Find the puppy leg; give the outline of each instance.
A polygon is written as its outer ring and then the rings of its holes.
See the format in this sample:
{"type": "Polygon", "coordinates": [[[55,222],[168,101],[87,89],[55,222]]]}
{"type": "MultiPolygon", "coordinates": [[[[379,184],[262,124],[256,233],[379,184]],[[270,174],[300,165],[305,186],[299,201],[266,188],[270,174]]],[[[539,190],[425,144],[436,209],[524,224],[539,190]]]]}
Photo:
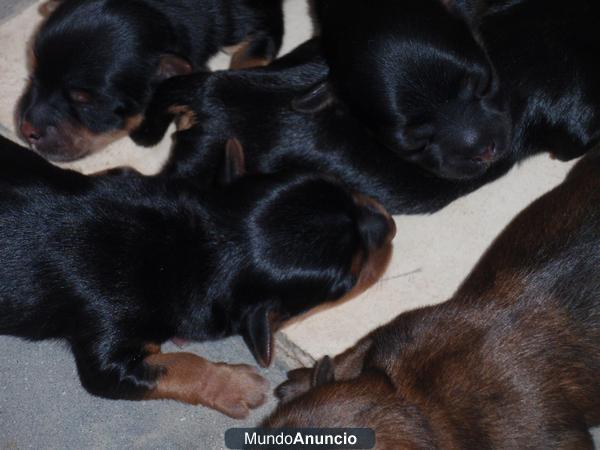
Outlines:
{"type": "Polygon", "coordinates": [[[264,66],[269,64],[276,56],[281,45],[281,40],[276,41],[272,35],[262,34],[257,36],[253,36],[250,40],[245,41],[238,46],[232,56],[230,64],[230,69],[241,69],[264,66]]]}
{"type": "Polygon", "coordinates": [[[230,64],[230,68],[235,69],[240,69],[266,65],[272,61],[277,55],[281,47],[284,32],[283,4],[282,0],[251,0],[249,4],[254,12],[250,15],[255,15],[256,11],[260,11],[261,20],[245,41],[241,44],[233,55],[230,64]]]}
{"type": "Polygon", "coordinates": [[[103,342],[99,340],[92,346],[73,345],[73,348],[82,384],[91,394],[107,398],[136,400],[147,399],[171,399],[191,404],[208,406],[235,418],[247,417],[250,409],[260,406],[266,399],[267,382],[251,366],[213,363],[191,353],[160,353],[160,346],[153,344],[137,346],[111,346],[111,342],[103,342]]]}
{"type": "MultiPolygon", "coordinates": [[[[365,358],[372,345],[372,340],[369,336],[360,341],[357,345],[336,356],[333,361],[334,371],[334,380],[338,381],[349,380],[358,376],[361,372],[363,368],[365,358]]],[[[305,393],[313,387],[312,383],[314,378],[313,373],[317,366],[313,368],[302,368],[293,370],[287,373],[288,379],[276,388],[276,396],[283,402],[289,401],[305,393]]]]}
{"type": "Polygon", "coordinates": [[[134,400],[142,398],[145,393],[155,387],[157,380],[162,373],[162,369],[145,364],[143,359],[160,351],[160,346],[156,344],[129,343],[125,344],[110,337],[99,335],[90,335],[88,340],[77,339],[71,342],[71,346],[76,362],[81,383],[88,392],[97,396],[114,399],[127,399],[134,400]]]}
{"type": "Polygon", "coordinates": [[[242,69],[265,66],[271,62],[271,59],[266,57],[262,48],[265,44],[261,41],[251,40],[253,41],[245,41],[241,44],[240,44],[232,55],[230,63],[230,69],[242,69]]]}
{"type": "Polygon", "coordinates": [[[136,144],[149,147],[158,144],[164,136],[171,122],[177,117],[182,116],[187,127],[192,126],[194,122],[193,111],[189,106],[194,100],[209,74],[197,73],[192,75],[176,76],[161,83],[156,90],[139,126],[130,133],[130,137],[136,144]]]}
{"type": "Polygon", "coordinates": [[[195,405],[200,404],[217,410],[233,418],[246,418],[250,410],[265,403],[268,384],[265,379],[258,374],[255,368],[244,364],[233,365],[211,362],[191,353],[170,353],[164,354],[158,353],[147,357],[145,361],[150,366],[161,370],[162,374],[157,381],[156,387],[148,392],[144,397],[148,399],[171,399],[195,405]]]}

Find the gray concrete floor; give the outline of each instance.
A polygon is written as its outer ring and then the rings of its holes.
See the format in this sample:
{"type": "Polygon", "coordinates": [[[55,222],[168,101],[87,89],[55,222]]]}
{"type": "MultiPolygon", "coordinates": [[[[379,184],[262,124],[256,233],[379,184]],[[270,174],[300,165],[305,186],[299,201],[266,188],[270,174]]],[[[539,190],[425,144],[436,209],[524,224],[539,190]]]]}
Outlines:
{"type": "Polygon", "coordinates": [[[3,0],[0,4],[0,23],[1,23],[22,11],[30,5],[36,2],[36,0],[3,0]]]}
{"type": "MultiPolygon", "coordinates": [[[[275,406],[275,400],[272,394],[268,403],[254,412],[249,419],[242,421],[232,419],[206,408],[190,406],[171,401],[146,401],[140,402],[107,400],[91,396],[80,386],[73,358],[65,343],[48,341],[32,343],[16,338],[0,336],[0,449],[147,449],[199,449],[208,450],[224,448],[223,434],[229,427],[254,426],[275,406]]],[[[194,344],[184,348],[214,361],[255,363],[242,341],[236,338],[208,344],[194,344]]],[[[270,382],[272,389],[283,380],[287,367],[280,359],[269,369],[261,372],[270,382]]],[[[166,351],[177,350],[171,343],[162,348],[166,351]]]]}

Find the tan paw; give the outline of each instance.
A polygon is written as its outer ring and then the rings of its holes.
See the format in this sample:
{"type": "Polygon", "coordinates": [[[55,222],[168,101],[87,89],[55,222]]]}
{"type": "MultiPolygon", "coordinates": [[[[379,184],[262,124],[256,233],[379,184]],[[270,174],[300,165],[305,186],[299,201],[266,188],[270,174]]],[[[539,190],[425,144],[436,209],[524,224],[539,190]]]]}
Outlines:
{"type": "Polygon", "coordinates": [[[258,372],[256,368],[245,364],[232,365],[224,364],[217,364],[219,371],[219,381],[220,387],[213,399],[212,406],[221,412],[233,418],[242,419],[248,416],[251,409],[259,407],[266,401],[269,384],[258,372]]]}

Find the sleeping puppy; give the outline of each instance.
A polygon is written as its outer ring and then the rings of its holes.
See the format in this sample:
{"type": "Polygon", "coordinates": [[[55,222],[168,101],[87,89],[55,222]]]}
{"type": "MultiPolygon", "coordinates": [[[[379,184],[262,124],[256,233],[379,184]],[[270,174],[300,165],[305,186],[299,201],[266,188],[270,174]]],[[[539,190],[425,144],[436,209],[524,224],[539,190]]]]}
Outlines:
{"type": "Polygon", "coordinates": [[[170,399],[209,406],[238,419],[265,400],[266,383],[250,366],[215,364],[191,353],[160,353],[160,344],[172,338],[201,341],[241,334],[260,365],[268,366],[273,354],[273,334],[284,321],[322,303],[354,294],[372,284],[383,270],[391,252],[391,240],[395,232],[392,219],[374,200],[350,193],[335,182],[316,174],[243,175],[243,153],[237,141],[229,141],[219,187],[203,191],[184,181],[138,175],[125,169],[92,178],[55,167],[36,155],[2,139],[0,157],[0,260],[0,333],[32,339],[65,339],[73,351],[82,385],[93,395],[117,399],[170,399]]]}
{"type": "Polygon", "coordinates": [[[600,151],[591,153],[574,168],[564,183],[535,202],[518,216],[497,239],[453,297],[445,303],[408,312],[363,338],[357,345],[333,359],[325,358],[313,369],[300,369],[289,373],[288,380],[276,390],[284,402],[264,424],[269,427],[370,427],[376,431],[378,449],[552,448],[594,449],[588,428],[600,424],[600,151]]]}
{"type": "Polygon", "coordinates": [[[593,0],[562,1],[558,0],[448,0],[449,4],[466,17],[479,35],[499,75],[501,95],[509,100],[510,112],[514,126],[512,146],[526,152],[548,150],[561,160],[567,160],[579,156],[597,144],[600,139],[600,67],[597,62],[600,51],[600,36],[597,32],[597,25],[600,21],[600,2],[593,0]]]}
{"type": "Polygon", "coordinates": [[[139,123],[153,91],[160,82],[172,76],[204,68],[209,58],[223,47],[241,44],[241,49],[233,56],[233,65],[240,67],[265,63],[273,58],[280,48],[283,31],[282,0],[236,0],[224,2],[217,0],[126,0],[54,0],[56,8],[37,33],[33,45],[31,81],[18,106],[17,120],[21,135],[36,152],[53,161],[67,161],[80,158],[131,132],[139,123]]]}
{"type": "Polygon", "coordinates": [[[194,74],[171,78],[159,87],[148,109],[145,120],[132,136],[139,144],[152,145],[161,139],[173,117],[180,123],[171,156],[163,171],[164,175],[179,176],[210,183],[219,164],[224,143],[231,136],[237,137],[246,149],[246,163],[250,171],[268,173],[291,169],[325,172],[340,180],[352,189],[375,198],[392,214],[410,214],[434,212],[459,197],[504,174],[517,161],[518,154],[511,154],[495,164],[481,177],[471,180],[453,180],[437,177],[382,144],[349,112],[344,104],[335,101],[325,105],[321,103],[322,87],[328,76],[328,67],[321,56],[319,41],[315,39],[305,43],[289,54],[275,61],[267,67],[244,70],[194,74]]]}
{"type": "MultiPolygon", "coordinates": [[[[329,80],[335,95],[348,104],[350,108],[381,142],[405,160],[418,164],[435,175],[450,179],[466,179],[480,176],[497,160],[505,157],[510,150],[510,120],[495,72],[485,52],[461,17],[451,12],[438,0],[385,0],[374,3],[367,0],[321,0],[313,3],[321,29],[321,41],[331,72],[329,80]]],[[[331,92],[325,85],[322,90],[323,102],[331,92]]]]}

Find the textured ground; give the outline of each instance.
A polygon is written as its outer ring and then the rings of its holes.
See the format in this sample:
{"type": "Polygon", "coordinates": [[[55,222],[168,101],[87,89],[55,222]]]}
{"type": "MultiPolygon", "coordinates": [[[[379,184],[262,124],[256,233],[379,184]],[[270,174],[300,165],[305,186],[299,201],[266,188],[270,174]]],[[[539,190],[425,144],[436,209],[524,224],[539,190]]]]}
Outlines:
{"type": "MultiPolygon", "coordinates": [[[[195,448],[208,450],[224,448],[223,436],[226,429],[236,426],[254,426],[274,405],[274,397],[246,421],[237,421],[205,408],[190,406],[169,401],[149,401],[139,402],[106,400],[90,396],[79,384],[73,357],[62,342],[29,343],[16,338],[0,337],[0,449],[91,449],[119,449],[132,448],[155,449],[195,448]]],[[[229,339],[221,342],[187,347],[186,351],[196,352],[214,361],[255,363],[241,339],[229,339]]],[[[273,388],[282,381],[287,367],[279,359],[270,369],[261,371],[273,388]]]]}

